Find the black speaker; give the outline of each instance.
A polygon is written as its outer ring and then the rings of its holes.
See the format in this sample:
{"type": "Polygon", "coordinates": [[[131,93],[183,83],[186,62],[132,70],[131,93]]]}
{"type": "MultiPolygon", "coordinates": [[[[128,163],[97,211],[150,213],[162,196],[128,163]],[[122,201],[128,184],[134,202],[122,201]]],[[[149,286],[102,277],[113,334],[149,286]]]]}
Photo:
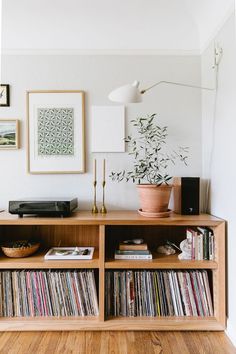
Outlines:
{"type": "Polygon", "coordinates": [[[200,177],[181,177],[179,178],[174,178],[174,211],[183,215],[199,215],[200,209],[200,177]]]}

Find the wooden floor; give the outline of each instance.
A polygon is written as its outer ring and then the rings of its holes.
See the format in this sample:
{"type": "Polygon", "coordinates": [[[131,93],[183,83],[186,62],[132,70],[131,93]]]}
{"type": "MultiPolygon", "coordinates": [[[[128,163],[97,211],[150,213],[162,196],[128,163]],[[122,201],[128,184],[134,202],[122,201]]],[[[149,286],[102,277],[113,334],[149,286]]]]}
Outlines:
{"type": "Polygon", "coordinates": [[[152,354],[156,353],[167,354],[183,354],[187,353],[194,354],[231,354],[236,353],[236,351],[227,337],[223,332],[6,332],[0,334],[0,354],[52,354],[56,353],[69,354],[126,354],[152,354]]]}

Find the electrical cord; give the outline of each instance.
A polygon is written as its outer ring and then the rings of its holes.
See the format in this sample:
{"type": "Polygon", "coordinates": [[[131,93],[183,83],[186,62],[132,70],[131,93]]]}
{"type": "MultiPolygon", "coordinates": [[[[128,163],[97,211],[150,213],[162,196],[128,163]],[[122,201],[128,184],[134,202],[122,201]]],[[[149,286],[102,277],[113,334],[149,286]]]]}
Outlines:
{"type": "Polygon", "coordinates": [[[213,110],[212,129],[211,128],[212,134],[212,140],[210,148],[208,169],[206,187],[206,193],[204,207],[204,212],[210,213],[210,191],[212,168],[213,160],[213,156],[215,148],[216,119],[217,107],[218,95],[219,73],[219,65],[221,61],[223,52],[222,49],[215,45],[215,63],[213,67],[215,70],[215,93],[213,110]]]}

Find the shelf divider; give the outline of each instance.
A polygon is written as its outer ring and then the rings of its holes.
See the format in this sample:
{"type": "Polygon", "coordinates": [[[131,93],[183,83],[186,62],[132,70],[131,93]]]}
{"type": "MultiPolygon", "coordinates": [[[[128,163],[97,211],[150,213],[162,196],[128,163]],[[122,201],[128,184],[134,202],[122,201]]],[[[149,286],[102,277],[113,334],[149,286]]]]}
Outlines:
{"type": "Polygon", "coordinates": [[[100,224],[99,229],[99,320],[103,322],[105,321],[105,226],[100,224]]]}

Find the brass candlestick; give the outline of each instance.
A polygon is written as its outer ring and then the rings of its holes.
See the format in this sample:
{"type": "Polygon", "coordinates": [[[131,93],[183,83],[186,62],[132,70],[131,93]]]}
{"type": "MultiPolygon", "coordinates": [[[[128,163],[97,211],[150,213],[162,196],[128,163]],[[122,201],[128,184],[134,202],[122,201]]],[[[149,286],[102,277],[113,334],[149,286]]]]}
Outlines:
{"type": "Polygon", "coordinates": [[[96,203],[96,190],[97,182],[96,179],[93,183],[94,189],[94,201],[92,209],[92,213],[96,214],[97,212],[98,214],[98,209],[96,203]]]}
{"type": "Polygon", "coordinates": [[[107,213],[107,210],[105,206],[105,186],[106,184],[105,179],[102,183],[103,193],[102,202],[102,206],[100,212],[100,213],[105,214],[107,213]]]}

